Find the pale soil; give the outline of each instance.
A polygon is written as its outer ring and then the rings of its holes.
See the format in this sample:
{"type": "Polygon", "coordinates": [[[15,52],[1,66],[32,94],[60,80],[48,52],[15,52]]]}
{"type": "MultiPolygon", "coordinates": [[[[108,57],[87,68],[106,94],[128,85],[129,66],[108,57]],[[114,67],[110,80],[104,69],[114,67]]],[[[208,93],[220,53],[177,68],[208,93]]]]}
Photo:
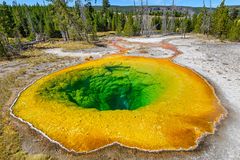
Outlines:
{"type": "MultiPolygon", "coordinates": [[[[196,150],[187,152],[170,152],[148,153],[133,149],[129,149],[118,146],[109,147],[90,154],[77,154],[69,153],[62,149],[57,145],[50,143],[48,140],[32,130],[27,125],[20,123],[18,120],[11,118],[9,123],[16,128],[21,138],[21,147],[23,151],[32,154],[42,154],[49,155],[53,158],[60,159],[87,159],[91,160],[106,159],[116,160],[121,159],[134,159],[138,160],[143,159],[200,159],[230,159],[234,160],[240,158],[239,146],[240,142],[240,110],[240,43],[223,43],[213,40],[209,41],[191,36],[183,40],[180,36],[167,36],[169,37],[139,38],[109,38],[108,41],[110,42],[107,48],[88,49],[80,51],[70,52],[63,52],[58,49],[48,50],[47,52],[61,57],[52,62],[41,63],[27,68],[26,73],[20,77],[25,83],[17,88],[13,89],[14,94],[3,109],[5,114],[8,110],[8,108],[15,97],[18,91],[33,80],[43,75],[74,64],[81,63],[90,57],[96,59],[106,55],[115,53],[119,49],[116,45],[122,46],[124,48],[128,48],[127,55],[154,57],[157,58],[167,58],[174,56],[175,52],[172,50],[162,48],[160,44],[164,41],[176,46],[182,53],[173,59],[175,62],[193,69],[205,77],[215,87],[218,96],[229,113],[228,118],[224,120],[218,128],[216,134],[206,137],[196,150]],[[116,43],[115,47],[111,42],[116,43]]],[[[0,77],[5,77],[5,75],[30,65],[24,60],[18,60],[9,62],[0,62],[0,77]]],[[[7,113],[3,116],[9,116],[7,113]]]]}
{"type": "Polygon", "coordinates": [[[48,49],[44,50],[47,53],[53,54],[57,56],[64,57],[79,57],[83,60],[87,59],[85,58],[93,57],[93,59],[97,59],[109,54],[113,54],[119,51],[115,48],[116,47],[110,46],[106,47],[99,47],[88,49],[81,50],[77,51],[63,51],[63,49],[59,48],[48,49]]]}

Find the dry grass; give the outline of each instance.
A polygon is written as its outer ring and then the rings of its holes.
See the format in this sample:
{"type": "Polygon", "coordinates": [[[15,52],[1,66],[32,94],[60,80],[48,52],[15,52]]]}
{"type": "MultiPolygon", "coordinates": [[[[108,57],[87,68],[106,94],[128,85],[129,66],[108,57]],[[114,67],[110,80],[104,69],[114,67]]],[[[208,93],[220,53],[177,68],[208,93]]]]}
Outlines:
{"type": "MultiPolygon", "coordinates": [[[[25,153],[21,151],[20,138],[18,134],[14,128],[10,125],[9,126],[10,120],[9,122],[9,117],[2,117],[2,115],[0,115],[0,120],[1,118],[0,125],[0,150],[1,154],[0,155],[0,159],[4,159],[2,160],[9,159],[22,159],[25,157],[25,153]]],[[[15,84],[21,85],[17,79],[17,77],[25,72],[23,69],[20,69],[20,70],[10,74],[4,78],[1,78],[0,81],[0,106],[3,106],[11,96],[11,89],[15,87],[15,84]]]]}
{"type": "MultiPolygon", "coordinates": [[[[0,76],[0,110],[5,105],[10,98],[13,90],[24,87],[29,80],[29,78],[33,78],[35,76],[28,73],[31,67],[43,64],[43,63],[54,62],[60,59],[55,56],[49,54],[45,54],[41,51],[36,49],[31,49],[33,50],[28,50],[22,53],[27,58],[13,60],[16,64],[27,64],[22,66],[20,65],[10,69],[12,70],[4,76],[0,76]]],[[[11,123],[11,119],[8,112],[1,112],[0,117],[0,160],[26,160],[24,159],[31,160],[48,160],[52,158],[48,156],[41,154],[33,155],[29,155],[22,150],[21,143],[21,138],[14,126],[11,123]]]]}
{"type": "Polygon", "coordinates": [[[36,49],[30,49],[32,50],[28,50],[23,53],[23,55],[28,56],[26,57],[30,57],[26,59],[26,62],[30,64],[30,66],[34,66],[45,63],[50,62],[54,62],[58,60],[60,58],[56,56],[51,54],[47,54],[40,50],[36,49]]]}
{"type": "Polygon", "coordinates": [[[226,40],[220,39],[217,38],[212,35],[208,35],[208,36],[203,34],[193,33],[188,33],[190,34],[186,34],[194,37],[196,37],[205,41],[212,41],[216,43],[222,42],[227,43],[231,43],[229,40],[225,39],[226,40]]]}
{"type": "Polygon", "coordinates": [[[20,72],[14,72],[6,76],[7,77],[0,78],[0,94],[1,92],[0,97],[0,106],[3,106],[7,101],[11,95],[11,88],[13,88],[16,83],[17,78],[19,75],[19,73],[22,73],[22,69],[20,72]]]}
{"type": "Polygon", "coordinates": [[[84,41],[71,41],[67,42],[59,41],[49,41],[51,42],[46,42],[40,43],[35,45],[34,47],[41,49],[58,48],[63,48],[63,51],[75,51],[85,49],[89,49],[95,47],[94,44],[91,44],[84,41]]]}
{"type": "MultiPolygon", "coordinates": [[[[16,40],[15,38],[8,38],[9,43],[14,44],[16,40]]],[[[30,41],[26,38],[22,38],[20,39],[22,43],[27,42],[28,42],[30,41]]]]}
{"type": "Polygon", "coordinates": [[[103,37],[113,35],[117,34],[116,33],[115,31],[109,31],[107,32],[98,32],[97,35],[99,37],[103,37]]]}
{"type": "MultiPolygon", "coordinates": [[[[24,159],[25,156],[26,158],[26,153],[24,153],[21,149],[20,138],[18,134],[14,128],[10,124],[10,120],[9,116],[7,116],[1,117],[4,115],[0,115],[0,120],[1,118],[0,125],[0,159],[4,159],[2,160],[9,159],[24,159]]],[[[24,85],[23,81],[17,78],[27,73],[25,68],[22,68],[18,70],[9,74],[5,77],[0,78],[0,108],[7,102],[11,95],[12,91],[12,89],[20,86],[24,85]]]]}

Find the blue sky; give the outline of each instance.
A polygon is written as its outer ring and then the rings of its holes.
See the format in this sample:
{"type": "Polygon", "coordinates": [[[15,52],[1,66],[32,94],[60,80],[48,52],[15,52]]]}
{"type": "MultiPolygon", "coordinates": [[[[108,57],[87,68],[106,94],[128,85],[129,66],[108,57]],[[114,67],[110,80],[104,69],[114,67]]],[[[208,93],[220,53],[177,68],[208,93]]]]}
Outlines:
{"type": "MultiPolygon", "coordinates": [[[[175,0],[176,4],[176,5],[187,6],[202,6],[202,4],[203,0],[175,0]]],[[[133,5],[133,0],[110,0],[110,3],[113,5],[133,5]]],[[[24,4],[31,4],[29,5],[35,4],[38,2],[39,4],[43,4],[43,1],[47,2],[45,1],[47,0],[17,0],[18,3],[24,4]]],[[[152,5],[163,5],[165,1],[167,5],[171,4],[171,2],[172,0],[149,0],[149,4],[152,5]]],[[[240,0],[226,0],[226,4],[229,5],[240,5],[240,0]]],[[[215,7],[220,4],[220,2],[223,0],[212,0],[212,4],[214,8],[215,7]]],[[[9,5],[10,4],[12,4],[12,0],[5,0],[9,5]]],[[[97,5],[98,5],[102,3],[102,0],[97,0],[97,5]]],[[[140,4],[140,0],[135,0],[136,1],[136,4],[140,4]]],[[[206,5],[209,5],[209,0],[204,0],[206,1],[206,5]]],[[[0,1],[1,4],[4,0],[1,0],[0,1]]],[[[94,1],[96,0],[92,0],[94,5],[94,1]]]]}

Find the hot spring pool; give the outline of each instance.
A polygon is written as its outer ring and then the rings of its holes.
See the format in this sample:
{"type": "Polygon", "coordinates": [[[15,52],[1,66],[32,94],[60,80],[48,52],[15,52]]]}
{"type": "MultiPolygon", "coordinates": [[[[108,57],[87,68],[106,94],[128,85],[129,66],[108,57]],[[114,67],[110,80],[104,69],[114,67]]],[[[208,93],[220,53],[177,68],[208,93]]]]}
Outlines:
{"type": "Polygon", "coordinates": [[[118,143],[125,146],[149,151],[172,150],[187,150],[197,146],[199,138],[206,134],[214,132],[215,123],[226,113],[215,94],[213,88],[200,76],[191,70],[178,65],[167,59],[160,59],[137,57],[129,57],[116,55],[68,68],[49,75],[40,79],[21,93],[17,101],[13,107],[13,112],[16,116],[33,125],[35,129],[39,130],[51,139],[57,142],[69,150],[73,150],[77,152],[89,152],[114,143],[118,143]]]}

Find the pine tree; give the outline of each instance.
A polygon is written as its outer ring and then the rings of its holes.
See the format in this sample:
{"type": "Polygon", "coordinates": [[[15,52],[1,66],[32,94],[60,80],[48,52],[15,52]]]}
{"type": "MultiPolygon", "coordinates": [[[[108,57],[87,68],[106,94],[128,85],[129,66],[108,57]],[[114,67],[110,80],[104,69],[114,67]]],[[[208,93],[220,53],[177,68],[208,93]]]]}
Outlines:
{"type": "Polygon", "coordinates": [[[13,5],[13,15],[15,24],[15,28],[14,28],[16,32],[17,32],[23,37],[28,37],[30,33],[29,27],[28,25],[28,21],[25,13],[26,7],[27,6],[20,6],[16,4],[18,3],[14,2],[13,5]]]}
{"type": "Polygon", "coordinates": [[[186,31],[186,33],[189,33],[193,31],[192,22],[190,18],[186,17],[184,21],[185,21],[186,31]]]}
{"type": "Polygon", "coordinates": [[[95,16],[94,19],[94,24],[93,28],[95,33],[96,33],[96,38],[97,36],[98,26],[95,16]]]}
{"type": "Polygon", "coordinates": [[[103,9],[103,13],[106,13],[108,10],[110,6],[109,0],[103,0],[102,3],[103,9]]]}
{"type": "Polygon", "coordinates": [[[209,20],[208,22],[209,18],[208,11],[205,5],[205,2],[204,5],[201,11],[201,13],[203,17],[202,16],[202,21],[200,29],[201,29],[201,33],[206,34],[208,34],[208,29],[209,25],[208,27],[209,20]]]}
{"type": "Polygon", "coordinates": [[[94,16],[94,23],[97,31],[101,31],[101,24],[100,20],[101,18],[99,12],[96,12],[94,16]]]}
{"type": "Polygon", "coordinates": [[[233,24],[229,32],[229,39],[232,41],[240,41],[240,18],[238,19],[236,19],[233,24]]]}
{"type": "Polygon", "coordinates": [[[213,34],[214,32],[216,36],[220,38],[227,38],[228,31],[230,27],[230,22],[229,11],[228,7],[225,6],[225,0],[223,0],[221,4],[216,10],[213,14],[213,34]]]}
{"type": "Polygon", "coordinates": [[[158,30],[161,30],[162,24],[162,22],[160,16],[154,16],[152,19],[152,26],[158,30]]]}
{"type": "Polygon", "coordinates": [[[66,12],[68,12],[67,10],[67,6],[65,0],[51,0],[53,3],[55,15],[55,18],[54,19],[57,24],[59,29],[61,31],[62,39],[63,37],[64,41],[68,41],[70,37],[69,38],[68,26],[69,22],[68,17],[66,12]]]}
{"type": "Polygon", "coordinates": [[[89,27],[86,27],[87,33],[87,34],[91,34],[93,36],[91,37],[94,41],[95,40],[97,36],[97,32],[94,22],[94,8],[92,6],[91,2],[87,2],[89,3],[85,4],[85,9],[86,21],[86,25],[89,27]]]}
{"type": "Polygon", "coordinates": [[[240,12],[237,8],[234,7],[231,11],[230,14],[230,18],[233,20],[235,20],[238,16],[240,12]]]}
{"type": "Polygon", "coordinates": [[[49,7],[47,7],[44,15],[44,24],[45,22],[44,28],[44,32],[47,37],[52,38],[56,38],[58,37],[56,33],[55,26],[55,24],[53,20],[52,21],[53,17],[51,13],[51,8],[49,7]]]}
{"type": "Polygon", "coordinates": [[[175,21],[175,29],[178,34],[181,30],[180,31],[181,27],[181,19],[180,18],[176,18],[175,21]]]}
{"type": "Polygon", "coordinates": [[[33,40],[40,41],[44,39],[44,8],[38,4],[35,6],[31,7],[27,7],[25,11],[25,13],[26,13],[31,33],[31,34],[34,39],[30,39],[33,40]]]}
{"type": "Polygon", "coordinates": [[[0,58],[3,57],[4,57],[8,54],[7,53],[4,42],[0,37],[0,58]]]}
{"type": "Polygon", "coordinates": [[[133,18],[131,14],[129,14],[127,18],[127,21],[124,27],[124,31],[123,31],[125,36],[134,36],[134,29],[133,22],[133,18]]]}
{"type": "Polygon", "coordinates": [[[7,5],[5,1],[4,1],[2,6],[0,6],[0,27],[1,25],[0,29],[1,29],[0,31],[6,34],[7,36],[11,37],[15,36],[13,34],[15,23],[14,24],[14,19],[12,13],[12,9],[7,5]]]}
{"type": "Polygon", "coordinates": [[[194,28],[194,32],[197,33],[201,33],[201,28],[202,24],[203,14],[201,13],[197,16],[194,28]]]}
{"type": "Polygon", "coordinates": [[[123,30],[122,25],[122,20],[120,15],[118,16],[117,17],[117,25],[116,29],[117,35],[121,35],[122,33],[122,28],[123,30]]]}
{"type": "Polygon", "coordinates": [[[141,26],[140,21],[139,19],[135,19],[133,23],[134,36],[140,35],[141,30],[141,26]]]}
{"type": "Polygon", "coordinates": [[[197,19],[198,15],[196,14],[194,14],[192,18],[192,29],[194,30],[197,23],[197,19]]]}
{"type": "Polygon", "coordinates": [[[116,30],[116,25],[117,19],[116,14],[114,14],[112,19],[111,26],[111,30],[114,31],[116,30]]]}

